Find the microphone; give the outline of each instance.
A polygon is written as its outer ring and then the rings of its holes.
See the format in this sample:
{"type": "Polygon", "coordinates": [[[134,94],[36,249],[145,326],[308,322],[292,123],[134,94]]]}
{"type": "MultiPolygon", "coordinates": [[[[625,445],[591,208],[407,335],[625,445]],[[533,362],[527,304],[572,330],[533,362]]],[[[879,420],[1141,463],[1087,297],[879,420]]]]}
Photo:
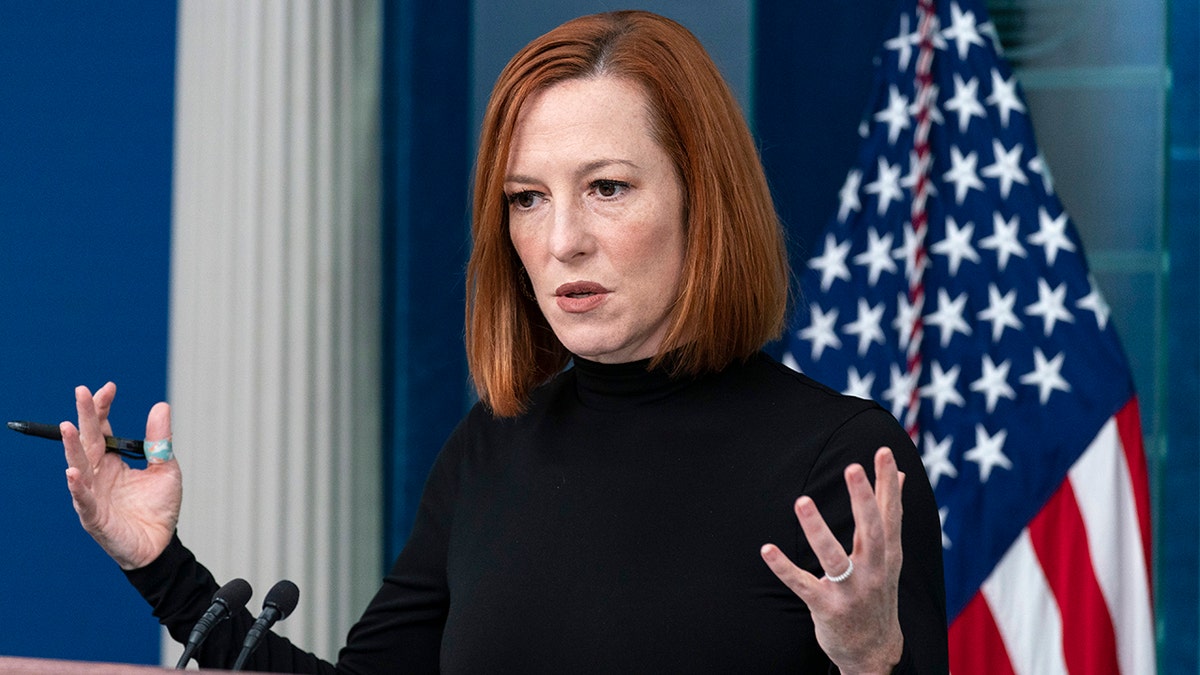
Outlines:
{"type": "Polygon", "coordinates": [[[240,670],[258,645],[266,631],[277,622],[287,618],[294,609],[298,603],[299,589],[292,581],[284,579],[278,582],[269,590],[263,602],[263,609],[248,632],[243,644],[242,649],[232,669],[234,671],[240,670]]]}
{"type": "Polygon", "coordinates": [[[197,622],[190,635],[184,651],[175,668],[184,669],[194,652],[206,638],[213,627],[228,617],[232,613],[243,608],[252,595],[251,585],[243,579],[237,578],[227,583],[219,589],[214,594],[212,603],[206,612],[197,622]]]}

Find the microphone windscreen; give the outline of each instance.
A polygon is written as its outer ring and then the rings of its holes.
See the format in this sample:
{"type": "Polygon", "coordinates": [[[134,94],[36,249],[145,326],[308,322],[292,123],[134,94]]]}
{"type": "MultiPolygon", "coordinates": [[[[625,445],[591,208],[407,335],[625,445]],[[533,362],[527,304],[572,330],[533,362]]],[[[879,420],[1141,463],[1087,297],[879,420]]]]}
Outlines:
{"type": "Polygon", "coordinates": [[[299,589],[292,581],[284,579],[278,582],[270,589],[263,602],[263,607],[274,606],[280,613],[279,620],[286,618],[294,610],[298,603],[299,589]]]}
{"type": "Polygon", "coordinates": [[[250,584],[242,578],[236,578],[225,584],[213,595],[213,602],[221,601],[233,612],[245,606],[252,594],[252,590],[250,584]]]}

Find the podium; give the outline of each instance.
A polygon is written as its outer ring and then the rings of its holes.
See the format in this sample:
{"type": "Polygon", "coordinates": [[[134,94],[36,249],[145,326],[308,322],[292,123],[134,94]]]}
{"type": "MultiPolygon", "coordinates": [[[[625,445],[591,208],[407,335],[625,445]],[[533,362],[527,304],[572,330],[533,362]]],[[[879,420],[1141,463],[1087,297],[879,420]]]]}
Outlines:
{"type": "MultiPolygon", "coordinates": [[[[0,675],[160,675],[179,671],[158,666],[60,660],[54,659],[0,656],[0,675]]],[[[223,672],[206,670],[205,672],[223,672]]]]}

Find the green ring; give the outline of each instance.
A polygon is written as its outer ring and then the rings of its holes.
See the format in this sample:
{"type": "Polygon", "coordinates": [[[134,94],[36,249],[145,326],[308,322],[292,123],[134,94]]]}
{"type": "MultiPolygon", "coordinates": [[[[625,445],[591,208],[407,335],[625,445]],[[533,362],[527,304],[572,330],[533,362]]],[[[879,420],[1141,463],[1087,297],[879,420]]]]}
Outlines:
{"type": "Polygon", "coordinates": [[[146,441],[144,453],[149,463],[163,463],[173,459],[173,455],[172,440],[170,438],[153,441],[146,441]]]}

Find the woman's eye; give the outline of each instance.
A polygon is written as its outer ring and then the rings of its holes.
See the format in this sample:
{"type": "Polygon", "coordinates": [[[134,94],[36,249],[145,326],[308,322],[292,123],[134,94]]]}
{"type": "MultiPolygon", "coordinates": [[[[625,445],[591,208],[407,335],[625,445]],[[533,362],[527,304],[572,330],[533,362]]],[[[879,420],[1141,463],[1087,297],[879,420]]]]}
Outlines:
{"type": "Polygon", "coordinates": [[[617,197],[624,193],[629,188],[629,184],[623,181],[609,180],[597,180],[592,183],[592,188],[594,192],[602,198],[609,199],[617,197]]]}
{"type": "Polygon", "coordinates": [[[540,195],[533,191],[522,191],[508,195],[508,201],[511,206],[520,209],[531,209],[536,205],[540,195]]]}

